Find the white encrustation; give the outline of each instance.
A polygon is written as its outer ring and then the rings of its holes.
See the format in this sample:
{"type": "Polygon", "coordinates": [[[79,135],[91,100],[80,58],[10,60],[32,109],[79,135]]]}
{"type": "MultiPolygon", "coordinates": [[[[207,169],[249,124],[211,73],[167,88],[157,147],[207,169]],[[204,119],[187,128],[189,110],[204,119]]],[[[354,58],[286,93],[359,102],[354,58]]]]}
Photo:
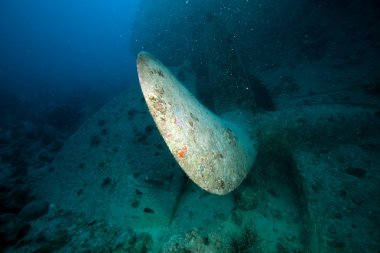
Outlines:
{"type": "Polygon", "coordinates": [[[222,195],[229,193],[239,186],[246,176],[253,164],[257,151],[255,143],[242,128],[233,123],[223,119],[214,114],[201,104],[171,73],[160,61],[147,52],[140,52],[137,58],[137,67],[141,88],[150,112],[161,134],[174,157],[189,178],[202,188],[211,193],[222,195]]]}

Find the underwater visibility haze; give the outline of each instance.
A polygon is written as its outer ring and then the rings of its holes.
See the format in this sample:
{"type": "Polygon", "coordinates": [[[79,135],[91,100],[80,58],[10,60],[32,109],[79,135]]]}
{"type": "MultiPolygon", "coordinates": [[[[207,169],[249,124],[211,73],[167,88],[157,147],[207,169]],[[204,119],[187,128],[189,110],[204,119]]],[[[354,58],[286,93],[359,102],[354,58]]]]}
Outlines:
{"type": "Polygon", "coordinates": [[[100,88],[104,91],[117,89],[125,86],[126,82],[136,82],[136,76],[134,64],[134,55],[130,52],[129,43],[132,24],[138,1],[112,1],[108,2],[100,1],[57,1],[53,2],[44,0],[30,1],[22,0],[18,1],[2,1],[0,8],[0,25],[2,36],[0,51],[1,55],[1,87],[19,93],[27,92],[26,97],[43,90],[55,93],[67,93],[76,88],[95,89],[100,88]]]}
{"type": "Polygon", "coordinates": [[[270,0],[183,0],[89,1],[5,0],[0,5],[0,252],[155,252],[164,253],[205,252],[209,253],[264,252],[379,252],[380,244],[380,60],[380,5],[378,1],[270,0]]]}

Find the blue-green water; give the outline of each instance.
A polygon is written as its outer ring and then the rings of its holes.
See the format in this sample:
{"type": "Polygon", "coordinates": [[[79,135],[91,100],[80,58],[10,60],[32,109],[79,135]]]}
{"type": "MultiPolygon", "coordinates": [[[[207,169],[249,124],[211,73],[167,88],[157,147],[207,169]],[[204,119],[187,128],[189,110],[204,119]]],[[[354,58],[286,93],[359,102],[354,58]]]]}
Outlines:
{"type": "MultiPolygon", "coordinates": [[[[91,1],[3,0],[0,7],[0,252],[377,252],[380,247],[379,196],[380,102],[380,43],[380,4],[374,0],[359,1],[285,0],[276,1],[246,0],[221,1],[181,0],[91,1]],[[257,146],[258,152],[249,174],[239,187],[230,194],[217,196],[201,189],[187,177],[169,151],[161,135],[152,119],[141,92],[136,69],[136,55],[143,50],[156,56],[200,102],[215,114],[237,119],[257,146]]],[[[173,106],[177,125],[195,128],[198,115],[191,114],[192,122],[182,122],[184,101],[182,105],[169,105],[148,96],[161,111],[173,106]]],[[[210,155],[198,158],[205,167],[210,159],[224,159],[216,147],[204,151],[210,155]]],[[[181,158],[193,155],[189,147],[181,158]]]]}

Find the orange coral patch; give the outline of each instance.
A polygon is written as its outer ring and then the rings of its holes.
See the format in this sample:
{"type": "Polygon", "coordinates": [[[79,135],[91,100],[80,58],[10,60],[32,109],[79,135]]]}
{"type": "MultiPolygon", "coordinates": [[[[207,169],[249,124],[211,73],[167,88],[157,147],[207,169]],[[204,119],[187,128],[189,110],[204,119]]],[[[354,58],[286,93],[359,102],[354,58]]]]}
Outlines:
{"type": "Polygon", "coordinates": [[[185,155],[187,151],[187,146],[183,146],[182,148],[178,153],[178,157],[183,158],[185,155]]]}

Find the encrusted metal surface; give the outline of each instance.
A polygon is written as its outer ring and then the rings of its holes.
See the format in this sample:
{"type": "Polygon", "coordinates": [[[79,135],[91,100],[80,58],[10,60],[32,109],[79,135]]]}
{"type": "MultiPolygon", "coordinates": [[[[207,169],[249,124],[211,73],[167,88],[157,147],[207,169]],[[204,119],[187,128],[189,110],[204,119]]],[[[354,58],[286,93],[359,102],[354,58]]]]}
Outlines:
{"type": "Polygon", "coordinates": [[[234,190],[243,181],[252,165],[257,152],[255,147],[249,139],[237,126],[218,117],[198,102],[195,98],[170,72],[162,63],[147,52],[141,52],[137,59],[137,66],[140,84],[150,112],[160,132],[174,157],[186,174],[199,186],[209,192],[222,195],[234,190]]]}

